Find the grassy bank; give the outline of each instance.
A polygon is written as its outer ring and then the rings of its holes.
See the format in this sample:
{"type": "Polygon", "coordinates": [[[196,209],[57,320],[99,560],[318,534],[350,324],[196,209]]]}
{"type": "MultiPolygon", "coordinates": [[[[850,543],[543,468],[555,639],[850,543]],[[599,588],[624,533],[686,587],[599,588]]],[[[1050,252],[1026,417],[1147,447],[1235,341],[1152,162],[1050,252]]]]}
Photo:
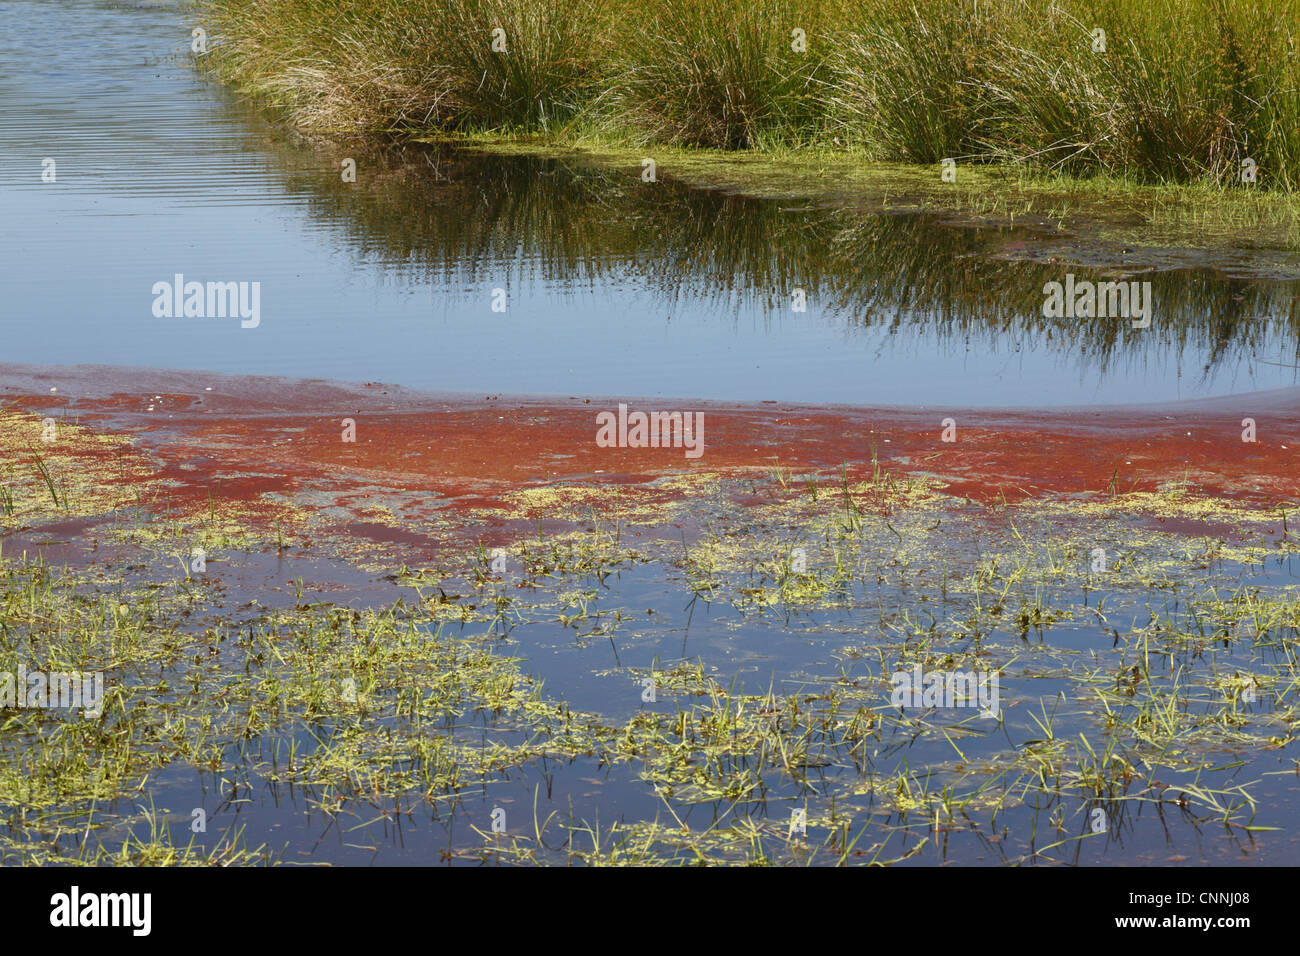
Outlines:
{"type": "Polygon", "coordinates": [[[1099,174],[1148,182],[1242,184],[1243,162],[1258,170],[1254,187],[1292,190],[1300,181],[1300,4],[1292,0],[1268,8],[1242,0],[1061,0],[1050,7],[1025,0],[666,0],[647,6],[624,0],[360,0],[197,0],[198,14],[214,40],[203,62],[221,78],[286,110],[294,124],[316,131],[493,131],[543,133],[559,142],[597,139],[613,144],[776,150],[790,147],[844,150],[877,162],[1014,164],[1084,176],[1099,174]]]}

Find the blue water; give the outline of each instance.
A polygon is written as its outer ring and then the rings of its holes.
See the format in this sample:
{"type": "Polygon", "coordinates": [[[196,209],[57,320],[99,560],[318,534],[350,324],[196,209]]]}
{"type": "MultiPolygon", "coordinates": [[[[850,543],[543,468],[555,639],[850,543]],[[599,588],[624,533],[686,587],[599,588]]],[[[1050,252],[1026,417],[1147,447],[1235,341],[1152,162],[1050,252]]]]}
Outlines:
{"type": "Polygon", "coordinates": [[[1028,326],[1038,320],[1044,277],[1062,279],[1067,267],[1002,265],[996,277],[976,286],[978,302],[933,287],[970,269],[973,253],[1015,235],[798,208],[778,214],[771,203],[720,198],[672,185],[644,186],[636,170],[614,171],[598,192],[583,192],[591,176],[527,158],[486,164],[466,156],[395,184],[384,179],[391,170],[361,158],[357,184],[342,184],[339,165],[347,147],[305,146],[198,74],[188,48],[189,26],[179,5],[13,0],[0,4],[0,362],[57,365],[91,363],[381,381],[451,392],[689,396],[856,404],[1053,405],[1141,402],[1281,387],[1296,384],[1295,335],[1282,325],[1280,304],[1295,296],[1295,283],[1225,280],[1209,272],[1156,275],[1156,327],[1145,336],[1123,329],[1123,320],[1070,320],[1052,331],[1028,326]],[[155,318],[151,288],[179,272],[192,280],[258,282],[261,290],[260,325],[241,329],[238,318],[155,318]],[[516,234],[491,217],[504,196],[542,188],[548,175],[565,181],[520,201],[534,209],[516,234]],[[1217,353],[1220,318],[1212,313],[1240,292],[1255,309],[1260,298],[1266,314],[1236,323],[1217,353]],[[1118,329],[1114,350],[1102,355],[1091,339],[1113,321],[1118,329]],[[807,287],[807,312],[791,311],[792,287],[807,287]],[[55,159],[57,181],[42,182],[43,159],[55,159]],[[492,311],[493,289],[506,290],[506,311],[492,311]],[[847,257],[841,232],[863,229],[847,257]],[[478,223],[485,241],[453,234],[478,223]]]}

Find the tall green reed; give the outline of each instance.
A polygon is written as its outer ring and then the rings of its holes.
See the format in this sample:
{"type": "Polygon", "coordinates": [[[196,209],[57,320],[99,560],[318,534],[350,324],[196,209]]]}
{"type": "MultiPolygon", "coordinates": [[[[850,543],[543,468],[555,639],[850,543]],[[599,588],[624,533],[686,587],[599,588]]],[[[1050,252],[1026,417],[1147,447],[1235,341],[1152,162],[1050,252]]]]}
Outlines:
{"type": "Polygon", "coordinates": [[[562,134],[593,131],[634,144],[660,142],[731,149],[855,145],[877,160],[929,163],[945,158],[1158,181],[1242,184],[1243,162],[1255,165],[1259,186],[1293,189],[1300,180],[1300,0],[1263,5],[1251,0],[782,0],[283,0],[196,0],[217,41],[206,63],[240,88],[286,109],[294,123],[315,130],[504,130],[562,134]]]}

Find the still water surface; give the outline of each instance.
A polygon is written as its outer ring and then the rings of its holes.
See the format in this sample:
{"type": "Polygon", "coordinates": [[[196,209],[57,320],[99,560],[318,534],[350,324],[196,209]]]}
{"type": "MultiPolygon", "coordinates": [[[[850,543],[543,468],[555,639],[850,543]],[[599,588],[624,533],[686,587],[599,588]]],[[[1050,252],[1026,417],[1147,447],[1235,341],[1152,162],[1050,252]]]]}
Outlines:
{"type": "Polygon", "coordinates": [[[8,1],[0,4],[0,279],[0,361],[42,364],[98,363],[389,382],[436,390],[491,393],[638,395],[865,404],[1040,405],[1143,402],[1244,392],[1295,384],[1300,284],[1188,271],[1148,274],[1156,304],[1152,329],[1131,331],[1123,319],[1043,319],[1043,284],[1088,270],[1006,261],[986,254],[1017,239],[1014,229],[945,227],[919,215],[879,216],[724,195],[674,184],[669,167],[658,184],[641,183],[638,168],[602,171],[553,160],[484,157],[418,146],[377,152],[298,144],[197,73],[188,50],[188,25],[175,4],[8,1]],[[234,318],[155,318],[152,287],[180,273],[189,281],[260,282],[261,324],[244,330],[234,318]],[[357,183],[342,183],[340,162],[357,159],[357,183]],[[44,159],[55,160],[56,182],[42,182],[44,159]],[[505,290],[505,313],[491,310],[495,289],[505,290]],[[805,313],[791,308],[796,288],[808,296],[805,313]]]}

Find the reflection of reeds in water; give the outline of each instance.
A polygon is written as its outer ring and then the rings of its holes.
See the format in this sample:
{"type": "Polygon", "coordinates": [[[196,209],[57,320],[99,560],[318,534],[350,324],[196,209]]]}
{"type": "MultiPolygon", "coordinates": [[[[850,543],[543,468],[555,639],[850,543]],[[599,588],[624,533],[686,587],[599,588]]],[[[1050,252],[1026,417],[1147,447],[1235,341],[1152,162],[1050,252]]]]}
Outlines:
{"type": "Polygon", "coordinates": [[[1008,238],[1011,231],[949,227],[923,215],[867,215],[841,209],[786,208],[780,202],[692,188],[665,179],[651,186],[641,182],[637,170],[616,171],[528,157],[478,156],[450,149],[406,145],[365,157],[369,184],[321,186],[319,176],[303,177],[293,189],[314,195],[313,209],[346,229],[354,247],[363,257],[381,259],[414,279],[456,288],[544,281],[560,292],[589,290],[595,283],[629,277],[664,300],[668,312],[680,304],[732,314],[742,307],[774,317],[790,310],[793,289],[805,289],[811,310],[830,312],[847,326],[880,326],[901,341],[989,344],[996,339],[1032,341],[1079,355],[1081,361],[1103,371],[1120,356],[1138,361],[1171,351],[1207,370],[1261,350],[1260,357],[1288,363],[1300,357],[1300,283],[1231,279],[1206,271],[1151,272],[1128,277],[1153,284],[1153,326],[1134,330],[1124,318],[1058,319],[1043,316],[1044,285],[1072,272],[1079,278],[1107,278],[1084,268],[988,258],[989,241],[1008,238]]]}

